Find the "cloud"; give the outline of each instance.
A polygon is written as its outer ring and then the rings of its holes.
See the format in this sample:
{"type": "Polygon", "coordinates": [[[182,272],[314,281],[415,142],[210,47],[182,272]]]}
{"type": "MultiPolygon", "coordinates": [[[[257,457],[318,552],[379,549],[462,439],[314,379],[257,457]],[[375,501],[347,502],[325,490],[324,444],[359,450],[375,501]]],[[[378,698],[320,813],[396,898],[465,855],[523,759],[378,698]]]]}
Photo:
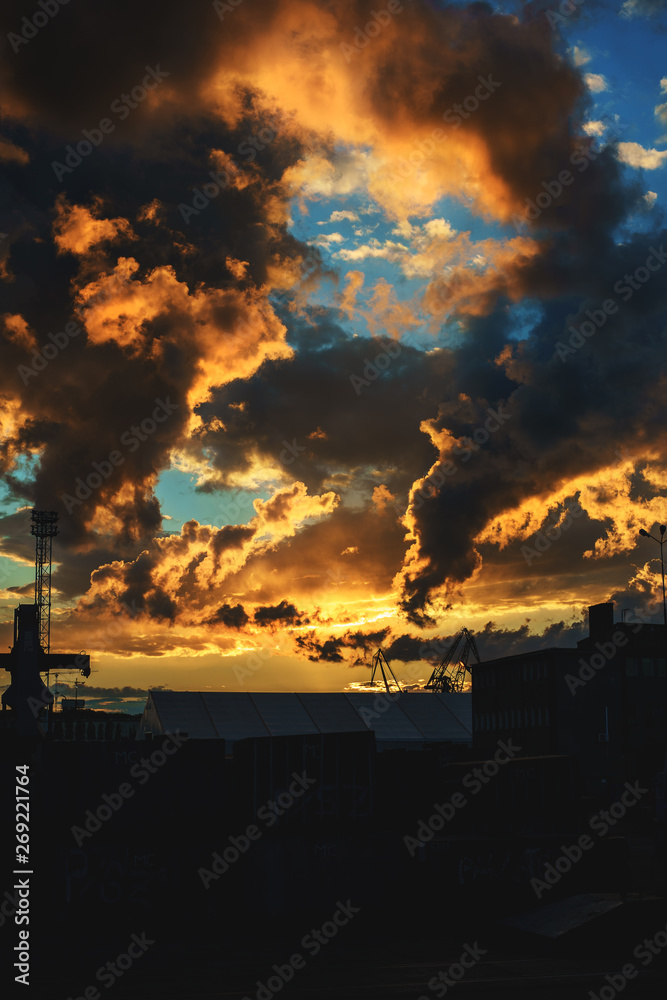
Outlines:
{"type": "Polygon", "coordinates": [[[659,17],[663,15],[665,11],[665,4],[664,0],[624,0],[619,13],[621,17],[626,19],[643,18],[651,19],[659,17]]]}
{"type": "Polygon", "coordinates": [[[14,161],[20,164],[26,164],[30,161],[28,153],[15,143],[4,139],[0,139],[0,161],[9,162],[14,161]]]}
{"type": "Polygon", "coordinates": [[[579,67],[586,65],[591,61],[591,56],[583,47],[575,45],[572,50],[572,56],[574,64],[579,67]]]}
{"type": "Polygon", "coordinates": [[[337,244],[344,242],[345,238],[342,234],[335,232],[328,234],[324,234],[320,236],[314,241],[315,245],[328,247],[330,243],[337,244]]]}
{"type": "Polygon", "coordinates": [[[632,142],[623,142],[618,144],[618,155],[620,160],[629,165],[634,167],[653,170],[662,167],[667,157],[667,151],[660,151],[653,149],[647,149],[638,143],[632,142]]]}
{"type": "Polygon", "coordinates": [[[239,630],[245,626],[249,620],[249,617],[240,603],[234,606],[228,604],[224,604],[217,608],[214,614],[205,620],[205,624],[221,624],[225,626],[239,630]]]}
{"type": "MultiPolygon", "coordinates": [[[[646,231],[633,234],[628,222],[646,205],[645,188],[625,170],[599,122],[587,121],[598,75],[583,76],[584,54],[563,55],[541,17],[497,12],[483,4],[443,7],[414,1],[349,64],[340,49],[370,17],[370,1],[324,5],[306,0],[240,4],[222,31],[209,4],[183,12],[151,1],[141,11],[152,30],[136,32],[136,4],[101,1],[93,13],[73,6],[4,66],[1,77],[7,238],[1,242],[3,286],[0,471],[10,499],[62,513],[55,587],[73,606],[61,616],[62,640],[127,656],[229,656],[285,627],[290,653],[327,662],[358,662],[381,642],[461,607],[505,609],[557,600],[563,622],[586,571],[595,596],[623,588],[636,520],[664,502],[664,385],[655,358],[664,352],[662,275],[619,292],[665,238],[657,213],[641,218],[646,231]],[[161,473],[175,465],[194,476],[202,495],[256,489],[248,522],[218,526],[193,517],[176,533],[165,533],[158,489],[161,473]],[[293,199],[342,225],[372,213],[383,225],[343,246],[338,231],[321,238],[339,254],[331,265],[328,297],[319,294],[324,272],[318,249],[297,240],[290,222],[293,199]],[[122,120],[110,105],[158,62],[170,75],[122,120]],[[553,521],[561,528],[578,497],[586,513],[529,566],[520,549],[553,521]],[[107,115],[114,130],[59,179],[52,167],[107,115]],[[619,312],[563,361],[557,350],[613,297],[619,312]],[[529,220],[525,208],[568,166],[576,180],[529,220]],[[458,231],[444,215],[443,198],[472,214],[476,227],[458,231]],[[633,472],[613,456],[620,444],[632,450],[633,472]],[[153,420],[157,400],[170,401],[169,420],[153,420]],[[356,263],[337,286],[334,266],[356,263]],[[381,264],[382,277],[361,270],[369,261],[381,264]],[[77,331],[53,353],[69,322],[77,331]],[[350,195],[354,210],[327,204],[350,195]],[[489,94],[475,98],[482,74],[489,94]]],[[[30,565],[33,555],[26,509],[0,519],[4,552],[30,565]]],[[[532,639],[529,630],[488,629],[489,648],[516,648],[532,639]]],[[[664,154],[621,142],[620,156],[660,157],[664,154]]],[[[13,0],[2,13],[9,31],[24,13],[13,0]]]]}
{"type": "Polygon", "coordinates": [[[602,74],[588,73],[585,76],[585,81],[587,86],[593,93],[597,93],[608,90],[608,84],[605,78],[602,74]]]}
{"type": "Polygon", "coordinates": [[[306,653],[308,659],[314,662],[343,662],[348,658],[350,651],[354,651],[350,665],[356,666],[366,663],[370,653],[382,643],[388,632],[388,628],[364,633],[360,632],[350,632],[340,636],[334,636],[324,639],[319,638],[312,632],[296,638],[297,647],[306,653]]]}
{"type": "Polygon", "coordinates": [[[277,606],[258,607],[255,611],[254,616],[254,620],[257,625],[264,626],[279,623],[284,625],[294,623],[299,623],[302,617],[294,605],[284,600],[277,606]]]}
{"type": "Polygon", "coordinates": [[[102,210],[101,199],[97,199],[92,211],[85,206],[69,206],[64,195],[58,198],[56,204],[56,219],[54,223],[54,242],[60,251],[84,256],[91,247],[103,241],[113,241],[122,235],[130,239],[134,238],[131,227],[127,219],[120,218],[112,219],[100,219],[99,214],[102,210]]]}
{"type": "Polygon", "coordinates": [[[320,221],[317,224],[321,226],[330,223],[337,223],[343,221],[348,221],[352,222],[357,221],[359,217],[357,213],[350,210],[334,210],[331,214],[328,220],[320,221]]]}

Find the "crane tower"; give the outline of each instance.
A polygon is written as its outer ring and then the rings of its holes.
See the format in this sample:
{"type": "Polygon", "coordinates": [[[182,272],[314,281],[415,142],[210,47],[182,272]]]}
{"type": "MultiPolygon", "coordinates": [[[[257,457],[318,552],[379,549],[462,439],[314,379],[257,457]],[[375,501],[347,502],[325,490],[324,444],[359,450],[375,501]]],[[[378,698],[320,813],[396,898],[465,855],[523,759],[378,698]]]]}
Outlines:
{"type": "Polygon", "coordinates": [[[462,693],[466,674],[471,672],[470,658],[473,653],[476,663],[480,662],[477,646],[473,634],[466,628],[462,628],[456,635],[440,664],[433,671],[425,688],[441,692],[451,692],[462,693]]]}
{"type": "Polygon", "coordinates": [[[52,563],[52,539],[58,532],[57,521],[59,513],[52,511],[38,511],[33,508],[31,532],[36,538],[35,580],[35,602],[37,613],[39,644],[46,654],[50,652],[51,573],[52,563]]]}

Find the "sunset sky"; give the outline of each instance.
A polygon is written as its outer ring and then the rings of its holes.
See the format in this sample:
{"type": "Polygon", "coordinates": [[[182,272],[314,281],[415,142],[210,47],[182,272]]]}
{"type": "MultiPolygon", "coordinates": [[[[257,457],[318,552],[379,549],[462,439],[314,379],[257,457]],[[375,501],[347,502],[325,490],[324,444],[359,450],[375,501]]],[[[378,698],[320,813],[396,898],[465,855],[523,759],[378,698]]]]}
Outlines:
{"type": "Polygon", "coordinates": [[[105,704],[117,704],[120,686],[136,711],[150,686],[205,690],[336,690],[368,680],[371,654],[381,643],[400,681],[417,684],[463,624],[475,632],[483,658],[546,644],[572,645],[585,634],[584,608],[601,600],[661,620],[659,548],[637,532],[667,520],[665,447],[667,16],[664,0],[446,4],[430,0],[241,0],[183,3],[8,1],[0,14],[0,338],[0,645],[10,646],[15,603],[32,600],[34,568],[30,507],[60,512],[60,532],[54,544],[52,651],[88,651],[94,671],[86,687],[105,704]]]}

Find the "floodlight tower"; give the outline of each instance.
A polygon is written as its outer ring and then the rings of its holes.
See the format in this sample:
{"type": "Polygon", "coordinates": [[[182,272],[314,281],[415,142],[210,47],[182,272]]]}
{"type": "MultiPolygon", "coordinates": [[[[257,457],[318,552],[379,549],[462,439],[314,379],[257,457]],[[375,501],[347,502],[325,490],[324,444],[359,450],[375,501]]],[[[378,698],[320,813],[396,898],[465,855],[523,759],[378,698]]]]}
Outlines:
{"type": "Polygon", "coordinates": [[[39,644],[46,654],[50,652],[51,574],[52,562],[52,539],[58,532],[57,522],[59,513],[52,511],[39,511],[33,508],[31,532],[36,538],[35,583],[35,603],[37,610],[39,644]]]}

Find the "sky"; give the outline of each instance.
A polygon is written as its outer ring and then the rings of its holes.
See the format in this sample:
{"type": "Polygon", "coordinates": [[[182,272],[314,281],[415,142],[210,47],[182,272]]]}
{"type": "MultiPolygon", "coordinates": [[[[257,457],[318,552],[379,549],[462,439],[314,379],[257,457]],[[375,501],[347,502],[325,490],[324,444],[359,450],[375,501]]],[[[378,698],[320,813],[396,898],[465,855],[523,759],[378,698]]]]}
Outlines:
{"type": "Polygon", "coordinates": [[[667,17],[664,0],[444,4],[433,0],[293,0],[174,3],[9,3],[0,12],[0,644],[10,645],[16,602],[33,600],[34,556],[30,508],[59,512],[53,571],[52,651],[88,651],[94,669],[85,689],[98,705],[141,707],[150,686],[187,690],[340,690],[368,682],[372,654],[381,645],[404,685],[422,685],[460,627],[473,630],[483,659],[546,645],[574,645],[586,632],[586,606],[612,600],[619,616],[661,619],[660,549],[637,533],[667,520],[665,448],[667,17]]]}

